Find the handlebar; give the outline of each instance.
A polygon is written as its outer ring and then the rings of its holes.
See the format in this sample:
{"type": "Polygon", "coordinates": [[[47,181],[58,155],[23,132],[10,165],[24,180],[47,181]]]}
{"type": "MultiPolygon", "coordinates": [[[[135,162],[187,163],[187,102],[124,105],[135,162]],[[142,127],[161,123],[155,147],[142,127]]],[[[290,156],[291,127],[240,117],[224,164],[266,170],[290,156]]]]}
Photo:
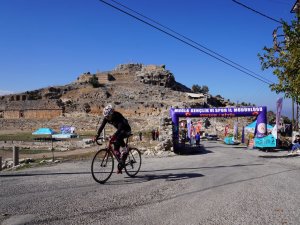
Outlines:
{"type": "Polygon", "coordinates": [[[95,142],[97,145],[101,145],[103,144],[98,141],[103,140],[105,139],[101,137],[97,139],[96,138],[95,142]]]}
{"type": "Polygon", "coordinates": [[[109,141],[109,144],[111,144],[115,142],[111,142],[111,137],[107,138],[99,137],[99,138],[95,140],[95,141],[97,145],[101,145],[103,144],[99,142],[100,140],[105,141],[109,141]]]}

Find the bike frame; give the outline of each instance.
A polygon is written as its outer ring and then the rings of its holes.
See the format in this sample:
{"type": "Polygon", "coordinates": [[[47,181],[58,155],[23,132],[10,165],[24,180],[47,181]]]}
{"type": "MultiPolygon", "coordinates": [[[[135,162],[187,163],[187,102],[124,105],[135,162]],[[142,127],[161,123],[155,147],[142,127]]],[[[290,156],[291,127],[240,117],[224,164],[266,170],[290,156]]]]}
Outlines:
{"type": "MultiPolygon", "coordinates": [[[[114,157],[118,162],[119,163],[123,162],[122,161],[121,158],[118,157],[113,150],[113,146],[112,146],[114,142],[111,142],[111,140],[109,140],[107,145],[107,142],[105,148],[108,151],[106,152],[111,152],[114,157]]],[[[129,141],[129,137],[126,138],[125,147],[128,148],[130,147],[128,145],[129,141]]],[[[101,138],[97,140],[96,139],[96,143],[99,145],[100,145],[102,144],[97,141],[101,139],[104,140],[104,138],[101,138]]]]}

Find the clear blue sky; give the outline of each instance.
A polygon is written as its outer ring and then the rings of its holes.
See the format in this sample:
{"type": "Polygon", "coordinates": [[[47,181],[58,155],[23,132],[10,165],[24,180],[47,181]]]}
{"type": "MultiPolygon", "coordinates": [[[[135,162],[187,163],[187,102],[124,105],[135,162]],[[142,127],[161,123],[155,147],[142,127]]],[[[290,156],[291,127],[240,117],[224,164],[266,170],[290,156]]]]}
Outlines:
{"type": "MultiPolygon", "coordinates": [[[[163,64],[174,74],[177,81],[189,87],[195,84],[208,86],[212,95],[220,95],[235,102],[249,102],[259,105],[267,106],[269,110],[275,110],[276,100],[283,95],[277,95],[269,89],[268,85],[251,77],[144,24],[96,0],[0,0],[0,25],[1,29],[0,42],[0,91],[19,92],[37,89],[54,85],[63,85],[74,81],[81,73],[111,70],[119,64],[132,63],[155,64],[163,64]]],[[[257,56],[264,46],[272,47],[272,32],[279,24],[255,13],[235,3],[231,0],[150,0],[118,0],[123,4],[153,19],[266,78],[276,83],[276,78],[271,71],[261,71],[260,63],[257,56]]],[[[295,18],[290,11],[296,0],[239,0],[244,4],[278,20],[282,19],[289,21],[295,18]]],[[[283,114],[291,115],[291,101],[286,99],[283,104],[283,114]]]]}

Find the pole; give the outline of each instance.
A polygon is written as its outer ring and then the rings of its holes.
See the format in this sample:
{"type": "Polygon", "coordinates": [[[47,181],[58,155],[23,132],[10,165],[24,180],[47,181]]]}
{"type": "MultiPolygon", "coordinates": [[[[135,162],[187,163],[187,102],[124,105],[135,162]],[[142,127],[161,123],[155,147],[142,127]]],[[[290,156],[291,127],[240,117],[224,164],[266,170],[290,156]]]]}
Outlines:
{"type": "MultiPolygon", "coordinates": [[[[235,137],[237,141],[238,138],[238,125],[239,121],[238,123],[238,117],[236,117],[236,130],[237,128],[236,137],[235,137]]],[[[237,101],[237,106],[238,108],[239,101],[237,101]]]]}
{"type": "Polygon", "coordinates": [[[52,134],[51,137],[51,144],[52,158],[52,162],[54,162],[55,161],[54,154],[53,141],[52,134]]]}
{"type": "Polygon", "coordinates": [[[294,107],[294,99],[292,96],[292,131],[296,130],[295,129],[295,122],[294,107]]]}
{"type": "MultiPolygon", "coordinates": [[[[296,128],[298,132],[299,130],[299,91],[298,93],[299,89],[297,87],[297,91],[296,104],[297,104],[296,107],[297,107],[296,110],[297,110],[296,113],[297,119],[296,124],[296,128]]],[[[300,0],[297,0],[296,4],[297,4],[296,10],[297,18],[297,28],[299,28],[300,22],[300,0]]]]}
{"type": "Polygon", "coordinates": [[[13,166],[15,166],[19,165],[19,147],[13,146],[13,166]]]}
{"type": "Polygon", "coordinates": [[[296,131],[299,131],[299,108],[298,99],[299,99],[297,96],[296,107],[296,131]]]}
{"type": "Polygon", "coordinates": [[[2,157],[0,155],[0,171],[2,171],[2,157]]]}

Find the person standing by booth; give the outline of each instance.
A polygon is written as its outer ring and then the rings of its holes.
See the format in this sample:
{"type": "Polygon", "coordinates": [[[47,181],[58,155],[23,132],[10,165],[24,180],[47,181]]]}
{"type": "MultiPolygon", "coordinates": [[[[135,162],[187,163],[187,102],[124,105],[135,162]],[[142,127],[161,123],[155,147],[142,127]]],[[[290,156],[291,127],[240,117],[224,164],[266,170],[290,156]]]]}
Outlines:
{"type": "Polygon", "coordinates": [[[198,131],[195,136],[196,144],[196,146],[199,146],[200,144],[200,135],[198,131]]]}
{"type": "Polygon", "coordinates": [[[155,138],[158,142],[159,140],[159,131],[157,127],[157,130],[155,132],[155,138]]]}
{"type": "Polygon", "coordinates": [[[156,136],[155,133],[155,129],[154,128],[151,132],[153,142],[154,141],[156,136]]]}

